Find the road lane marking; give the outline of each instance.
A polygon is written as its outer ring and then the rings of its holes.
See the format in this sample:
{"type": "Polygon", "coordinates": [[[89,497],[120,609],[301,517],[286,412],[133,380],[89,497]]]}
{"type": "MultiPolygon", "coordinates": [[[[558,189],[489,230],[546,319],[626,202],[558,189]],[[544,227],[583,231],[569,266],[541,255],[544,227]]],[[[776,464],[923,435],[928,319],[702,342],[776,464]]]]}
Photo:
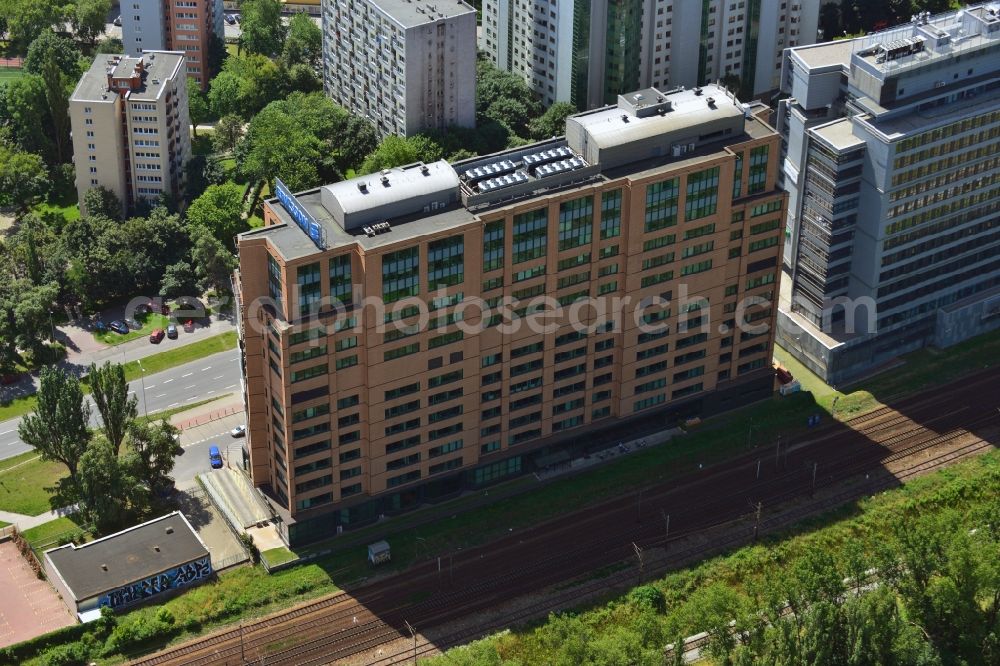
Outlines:
{"type": "Polygon", "coordinates": [[[172,403],[173,404],[168,405],[168,409],[172,408],[180,404],[176,402],[172,403]]]}
{"type": "Polygon", "coordinates": [[[223,378],[223,375],[218,375],[220,376],[214,377],[213,376],[212,380],[218,380],[223,378]]]}
{"type": "Polygon", "coordinates": [[[163,397],[167,394],[163,393],[161,394],[159,394],[154,396],[153,395],[154,399],[163,397]]]}
{"type": "Polygon", "coordinates": [[[196,385],[191,385],[189,386],[185,386],[183,390],[192,389],[190,388],[195,388],[196,385]]]}
{"type": "Polygon", "coordinates": [[[206,395],[211,395],[216,392],[213,390],[209,391],[208,391],[206,395]]]}
{"type": "Polygon", "coordinates": [[[201,369],[201,371],[206,371],[210,369],[211,369],[212,366],[206,366],[206,367],[201,369]]]}
{"type": "Polygon", "coordinates": [[[187,373],[183,375],[182,374],[182,378],[185,378],[193,375],[195,373],[191,372],[193,373],[187,373]]]}
{"type": "Polygon", "coordinates": [[[9,434],[15,431],[13,430],[7,430],[9,431],[5,431],[1,433],[0,434],[0,435],[4,435],[9,434]]]}
{"type": "Polygon", "coordinates": [[[168,379],[163,382],[164,383],[168,383],[174,381],[174,379],[168,379]]]}
{"type": "Polygon", "coordinates": [[[224,388],[228,389],[234,388],[237,386],[234,384],[233,384],[230,385],[224,388]]]}

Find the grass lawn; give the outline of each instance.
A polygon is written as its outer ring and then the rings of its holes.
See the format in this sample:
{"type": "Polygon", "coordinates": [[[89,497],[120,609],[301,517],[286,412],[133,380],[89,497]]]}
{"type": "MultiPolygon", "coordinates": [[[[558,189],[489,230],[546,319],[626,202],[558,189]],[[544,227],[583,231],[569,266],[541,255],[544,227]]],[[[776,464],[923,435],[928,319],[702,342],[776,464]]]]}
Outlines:
{"type": "Polygon", "coordinates": [[[50,494],[46,489],[53,486],[61,478],[67,474],[66,467],[62,463],[42,461],[36,452],[30,451],[17,456],[0,461],[0,510],[33,516],[52,510],[49,501],[50,494]]]}
{"type": "MultiPolygon", "coordinates": [[[[142,366],[146,376],[200,359],[217,353],[235,348],[237,341],[237,335],[235,331],[230,331],[203,339],[193,343],[146,357],[141,360],[142,366]]],[[[139,378],[143,373],[140,369],[138,361],[131,361],[125,364],[125,372],[128,382],[139,378]]]]}
{"type": "Polygon", "coordinates": [[[103,343],[112,346],[140,338],[147,337],[155,329],[159,328],[165,330],[170,322],[170,317],[157,313],[148,313],[145,315],[136,317],[137,321],[142,324],[142,328],[137,331],[130,330],[128,334],[122,334],[109,330],[102,332],[93,332],[94,338],[103,343]]]}
{"type": "Polygon", "coordinates": [[[76,514],[66,517],[60,517],[32,528],[23,532],[23,536],[35,550],[41,550],[56,546],[61,538],[68,541],[81,536],[89,539],[90,535],[89,531],[77,521],[76,514]]]}
{"type": "Polygon", "coordinates": [[[20,78],[25,75],[24,74],[23,70],[18,68],[4,68],[0,70],[0,85],[8,81],[20,78]]]}
{"type": "Polygon", "coordinates": [[[261,557],[266,560],[269,566],[275,566],[297,559],[297,555],[293,553],[286,547],[278,547],[261,552],[261,557]]]}
{"type": "Polygon", "coordinates": [[[0,529],[7,527],[11,524],[1,520],[0,521],[0,529]]]}
{"type": "Polygon", "coordinates": [[[36,399],[35,395],[28,395],[8,401],[0,405],[0,422],[21,416],[31,411],[34,407],[36,403],[36,399]]]}
{"type": "MultiPolygon", "coordinates": [[[[11,458],[0,460],[0,510],[34,516],[51,510],[50,495],[46,489],[54,486],[57,481],[68,474],[66,468],[62,463],[41,460],[36,452],[30,451],[11,458]]],[[[145,419],[152,421],[167,419],[176,414],[196,408],[212,402],[218,398],[209,399],[151,414],[147,417],[139,417],[140,422],[145,419]]]]}
{"type": "Polygon", "coordinates": [[[67,222],[73,221],[80,218],[77,194],[74,186],[70,184],[69,188],[63,190],[50,192],[47,200],[35,206],[34,211],[40,215],[48,213],[55,213],[63,216],[67,222]]]}
{"type": "Polygon", "coordinates": [[[197,136],[192,136],[192,155],[211,155],[214,151],[212,144],[212,136],[213,132],[209,130],[203,129],[199,131],[197,136]]]}

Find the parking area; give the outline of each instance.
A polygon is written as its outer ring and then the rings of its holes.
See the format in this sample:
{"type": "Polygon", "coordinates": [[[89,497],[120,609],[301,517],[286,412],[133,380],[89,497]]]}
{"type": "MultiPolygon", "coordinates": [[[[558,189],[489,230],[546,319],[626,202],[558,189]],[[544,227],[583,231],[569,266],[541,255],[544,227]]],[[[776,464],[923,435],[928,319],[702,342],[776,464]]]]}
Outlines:
{"type": "Polygon", "coordinates": [[[199,487],[179,492],[177,500],[179,510],[183,513],[211,553],[213,569],[217,570],[241,563],[248,559],[245,551],[219,512],[212,504],[203,489],[199,487]]]}
{"type": "Polygon", "coordinates": [[[0,542],[0,618],[0,647],[11,645],[75,623],[76,621],[53,588],[45,581],[38,578],[21,555],[12,540],[0,542]]]}

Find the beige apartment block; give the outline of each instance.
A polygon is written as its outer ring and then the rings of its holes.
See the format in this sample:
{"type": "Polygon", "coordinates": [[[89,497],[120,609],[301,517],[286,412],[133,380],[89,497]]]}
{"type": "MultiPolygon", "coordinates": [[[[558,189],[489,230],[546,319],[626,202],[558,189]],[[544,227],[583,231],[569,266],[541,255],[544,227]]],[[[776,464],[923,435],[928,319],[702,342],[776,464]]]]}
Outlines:
{"type": "Polygon", "coordinates": [[[164,51],[149,51],[136,58],[120,55],[99,55],[78,83],[71,96],[69,108],[72,130],[76,184],[82,211],[84,194],[93,187],[103,186],[116,193],[125,208],[123,214],[133,211],[142,202],[155,202],[165,192],[179,201],[183,193],[184,166],[191,153],[184,53],[164,51]]]}
{"type": "Polygon", "coordinates": [[[292,544],[313,540],[395,513],[532,471],[611,445],[624,427],[651,430],[752,402],[771,395],[773,328],[786,196],[776,184],[780,147],[776,132],[762,120],[764,107],[742,105],[722,87],[688,90],[643,90],[619,97],[618,104],[569,117],[565,136],[457,163],[413,164],[294,194],[281,189],[265,206],[265,227],[239,236],[240,265],[234,281],[238,299],[248,432],[246,467],[281,518],[282,533],[292,544]]]}

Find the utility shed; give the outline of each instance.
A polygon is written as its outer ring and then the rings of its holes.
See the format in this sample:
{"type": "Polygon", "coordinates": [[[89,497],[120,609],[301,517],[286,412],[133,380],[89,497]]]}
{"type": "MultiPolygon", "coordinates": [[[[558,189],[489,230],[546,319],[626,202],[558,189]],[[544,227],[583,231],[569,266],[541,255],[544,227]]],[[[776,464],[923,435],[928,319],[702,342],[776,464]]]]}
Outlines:
{"type": "Polygon", "coordinates": [[[372,544],[368,546],[368,560],[371,565],[375,565],[390,561],[391,557],[391,552],[389,544],[384,540],[372,544]]]}
{"type": "Polygon", "coordinates": [[[69,544],[44,552],[44,564],[48,577],[71,611],[83,621],[98,618],[102,606],[118,609],[159,597],[176,590],[198,584],[212,576],[210,552],[182,513],[175,512],[80,546],[69,544]]]}

